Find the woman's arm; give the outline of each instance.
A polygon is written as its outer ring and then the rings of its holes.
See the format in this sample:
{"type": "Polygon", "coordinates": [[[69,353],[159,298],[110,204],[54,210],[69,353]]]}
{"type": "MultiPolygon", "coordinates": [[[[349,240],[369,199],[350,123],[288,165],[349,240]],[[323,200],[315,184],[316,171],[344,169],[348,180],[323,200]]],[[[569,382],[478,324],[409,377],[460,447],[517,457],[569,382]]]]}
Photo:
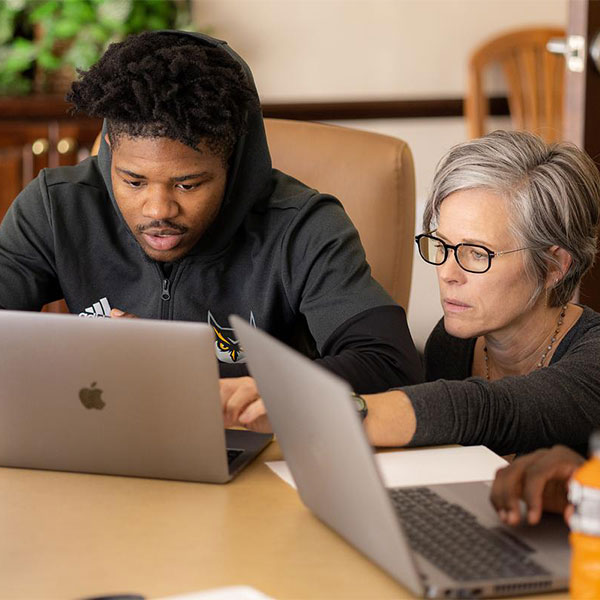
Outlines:
{"type": "Polygon", "coordinates": [[[374,445],[408,445],[415,446],[453,444],[474,445],[483,444],[500,454],[523,453],[561,443],[576,449],[585,449],[591,432],[600,426],[600,316],[592,313],[587,327],[558,360],[547,367],[522,376],[508,377],[490,382],[480,378],[470,378],[463,380],[442,380],[405,387],[400,391],[392,391],[365,397],[370,411],[364,424],[370,440],[374,445]]]}

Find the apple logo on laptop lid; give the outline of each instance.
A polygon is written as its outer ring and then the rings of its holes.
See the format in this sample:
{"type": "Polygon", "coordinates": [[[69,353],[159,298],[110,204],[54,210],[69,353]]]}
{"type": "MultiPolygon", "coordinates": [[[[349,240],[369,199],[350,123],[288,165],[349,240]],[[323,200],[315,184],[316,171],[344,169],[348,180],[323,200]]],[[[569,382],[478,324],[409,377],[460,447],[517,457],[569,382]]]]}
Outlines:
{"type": "Polygon", "coordinates": [[[86,409],[96,409],[101,410],[106,405],[101,396],[103,390],[95,387],[97,382],[93,382],[89,388],[84,388],[80,389],[79,393],[79,397],[81,402],[86,409]]]}

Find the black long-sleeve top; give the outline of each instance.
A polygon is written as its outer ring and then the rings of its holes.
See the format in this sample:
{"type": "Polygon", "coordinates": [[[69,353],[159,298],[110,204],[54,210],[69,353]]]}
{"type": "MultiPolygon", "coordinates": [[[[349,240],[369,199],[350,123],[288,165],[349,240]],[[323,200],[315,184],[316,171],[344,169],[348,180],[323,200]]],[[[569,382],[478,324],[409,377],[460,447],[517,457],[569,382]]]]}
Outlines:
{"type": "Polygon", "coordinates": [[[585,306],[582,315],[560,343],[547,367],[521,376],[511,376],[489,382],[479,377],[471,377],[475,339],[459,339],[445,332],[442,321],[438,323],[427,341],[425,352],[426,374],[427,383],[403,388],[409,397],[416,415],[417,427],[410,446],[456,443],[467,445],[482,444],[501,454],[522,453],[559,443],[567,445],[585,455],[590,434],[596,428],[600,427],[600,314],[585,306]]]}

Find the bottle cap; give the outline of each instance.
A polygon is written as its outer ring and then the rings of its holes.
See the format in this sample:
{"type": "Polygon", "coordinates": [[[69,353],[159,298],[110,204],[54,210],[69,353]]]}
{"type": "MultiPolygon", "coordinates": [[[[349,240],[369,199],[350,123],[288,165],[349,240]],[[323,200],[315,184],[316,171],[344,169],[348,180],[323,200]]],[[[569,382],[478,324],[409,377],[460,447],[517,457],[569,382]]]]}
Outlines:
{"type": "Polygon", "coordinates": [[[596,455],[596,456],[600,455],[600,430],[595,430],[591,435],[589,441],[589,449],[590,455],[596,455]]]}

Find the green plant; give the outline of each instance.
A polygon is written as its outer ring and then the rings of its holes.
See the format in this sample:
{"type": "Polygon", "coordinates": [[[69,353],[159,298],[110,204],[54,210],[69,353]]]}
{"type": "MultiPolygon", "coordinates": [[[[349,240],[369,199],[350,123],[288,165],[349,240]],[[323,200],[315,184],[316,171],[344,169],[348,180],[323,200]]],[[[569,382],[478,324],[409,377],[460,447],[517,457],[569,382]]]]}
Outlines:
{"type": "Polygon", "coordinates": [[[87,69],[99,58],[110,43],[124,39],[127,35],[155,29],[192,29],[190,19],[190,0],[0,0],[0,94],[22,94],[30,92],[35,84],[39,91],[48,91],[51,74],[66,70],[71,78],[76,68],[87,69]]]}

